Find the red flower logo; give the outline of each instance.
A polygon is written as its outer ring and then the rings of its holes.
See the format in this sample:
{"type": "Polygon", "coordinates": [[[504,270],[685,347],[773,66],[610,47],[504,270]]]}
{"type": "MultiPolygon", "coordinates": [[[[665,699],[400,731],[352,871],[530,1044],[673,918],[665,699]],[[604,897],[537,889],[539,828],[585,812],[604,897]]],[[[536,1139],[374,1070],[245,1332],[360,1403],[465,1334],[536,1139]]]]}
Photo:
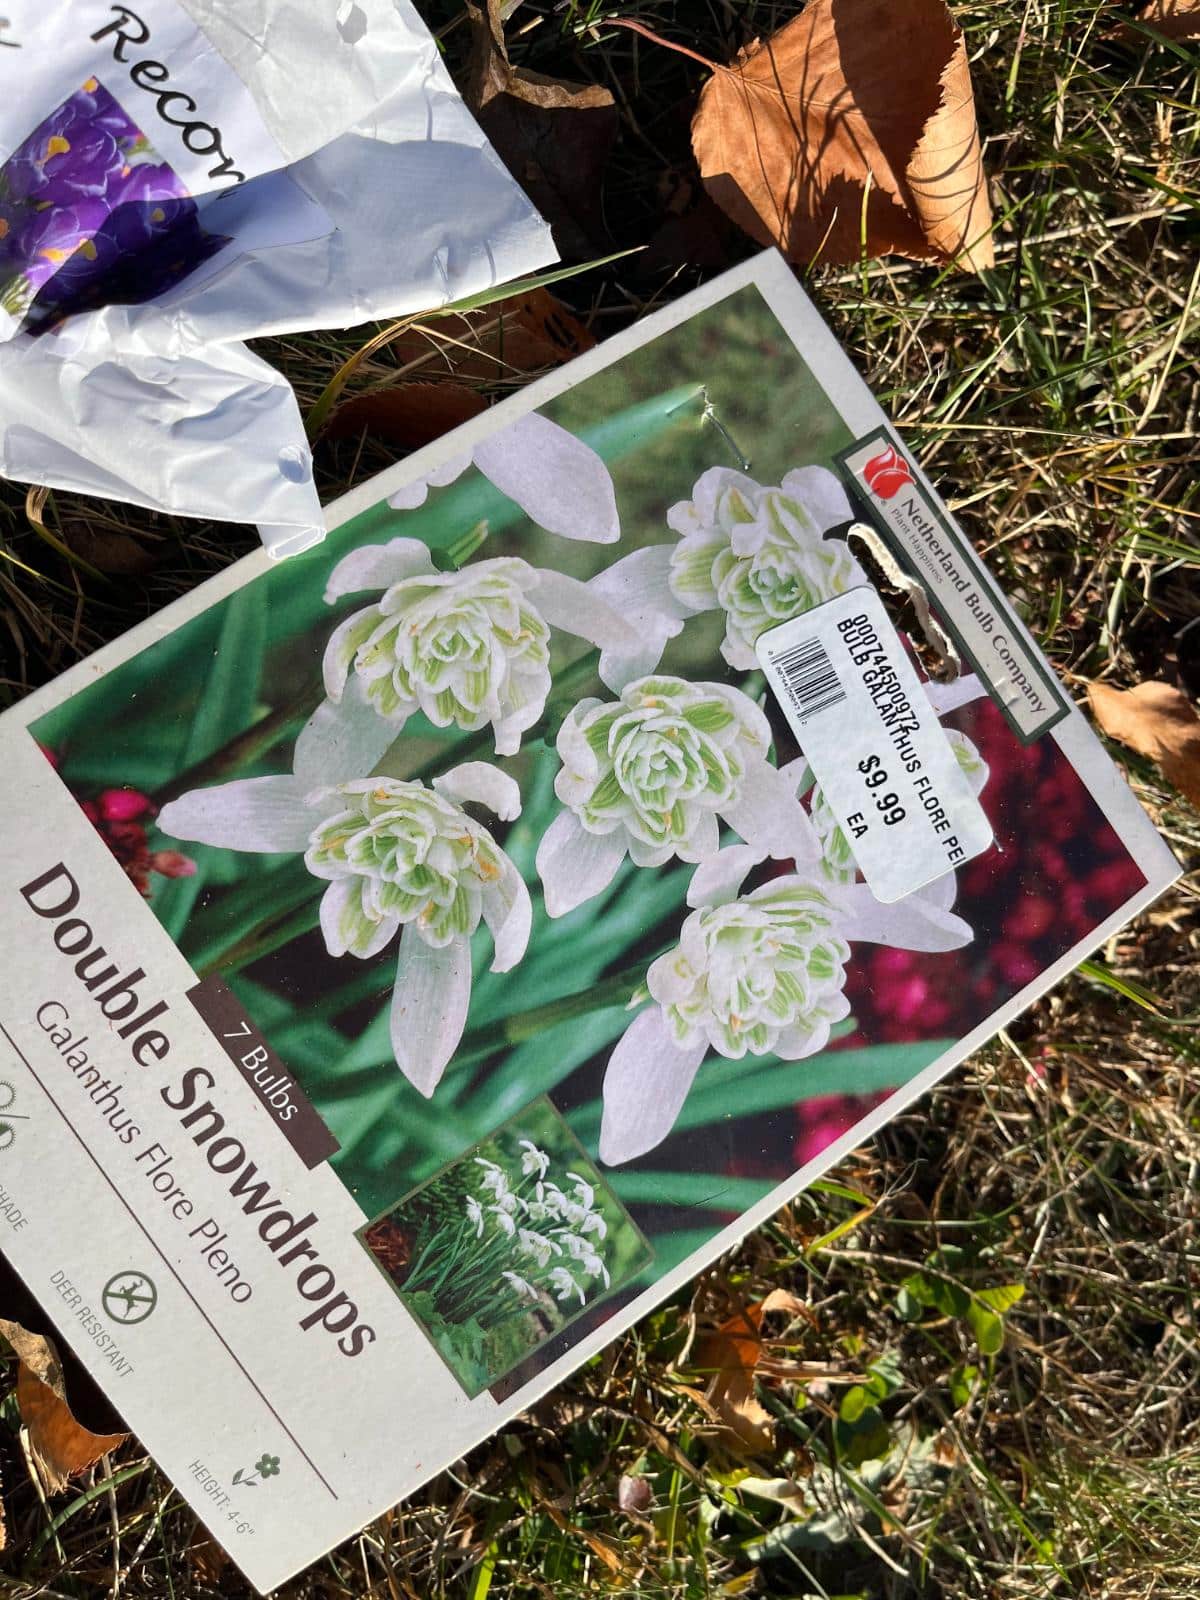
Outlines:
{"type": "Polygon", "coordinates": [[[878,498],[888,500],[913,483],[913,476],[907,463],[893,447],[889,446],[866,462],[861,470],[868,486],[878,498]]]}

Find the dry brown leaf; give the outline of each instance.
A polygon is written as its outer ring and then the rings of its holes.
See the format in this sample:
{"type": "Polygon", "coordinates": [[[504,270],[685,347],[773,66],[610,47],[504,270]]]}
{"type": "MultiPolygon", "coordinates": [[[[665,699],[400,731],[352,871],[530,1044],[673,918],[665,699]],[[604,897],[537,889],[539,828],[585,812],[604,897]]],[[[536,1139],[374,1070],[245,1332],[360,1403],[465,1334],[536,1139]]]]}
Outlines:
{"type": "Polygon", "coordinates": [[[1182,39],[1200,37],[1200,0],[1150,0],[1138,13],[1138,21],[1146,24],[1169,39],[1182,39]]]}
{"type": "MultiPolygon", "coordinates": [[[[794,1315],[809,1315],[807,1305],[785,1291],[778,1289],[697,1338],[688,1365],[709,1377],[706,1397],[720,1425],[723,1441],[730,1449],[755,1455],[770,1451],[774,1442],[774,1419],[754,1394],[757,1375],[799,1378],[819,1375],[817,1370],[802,1363],[786,1363],[787,1372],[770,1371],[785,1364],[772,1362],[762,1335],[763,1318],[772,1311],[794,1315]]],[[[828,1376],[830,1370],[821,1365],[819,1376],[828,1376]]]]}
{"type": "Polygon", "coordinates": [[[342,404],[331,415],[324,431],[326,437],[333,439],[364,433],[371,437],[413,452],[487,409],[485,398],[477,391],[459,383],[410,382],[397,384],[360,395],[342,404]]]}
{"type": "Polygon", "coordinates": [[[494,381],[517,374],[524,375],[564,363],[594,347],[596,341],[585,325],[543,287],[524,294],[507,298],[469,316],[445,315],[410,328],[392,341],[390,347],[407,375],[419,370],[423,375],[447,373],[461,381],[494,381]]]}
{"type": "Polygon", "coordinates": [[[1180,689],[1163,682],[1149,681],[1124,691],[1096,681],[1088,685],[1089,703],[1099,726],[1105,734],[1157,763],[1168,781],[1200,808],[1200,717],[1191,701],[1180,689]]]}
{"type": "Polygon", "coordinates": [[[604,235],[600,189],[606,163],[618,130],[618,116],[611,92],[602,86],[576,84],[513,67],[509,61],[501,18],[502,0],[484,0],[483,7],[467,1],[466,8],[472,31],[472,52],[465,98],[503,161],[550,224],[560,253],[567,258],[585,258],[603,247],[604,235]]]}
{"type": "Polygon", "coordinates": [[[146,543],[124,531],[101,523],[93,524],[81,518],[63,516],[61,525],[63,537],[73,550],[102,572],[110,574],[141,575],[154,571],[161,562],[165,547],[162,541],[146,543]]]}
{"type": "Polygon", "coordinates": [[[743,50],[731,67],[714,64],[693,120],[693,146],[705,184],[718,204],[755,240],[778,245],[793,262],[844,263],[894,253],[918,259],[956,260],[975,269],[992,265],[991,217],[965,43],[943,0],[810,0],[804,11],[769,39],[743,50]]]}
{"type": "MultiPolygon", "coordinates": [[[[18,1367],[16,1391],[19,1414],[28,1432],[31,1455],[48,1496],[63,1488],[70,1477],[84,1470],[126,1440],[127,1433],[95,1434],[76,1421],[61,1389],[61,1371],[56,1382],[44,1381],[23,1360],[18,1367]]],[[[57,1363],[49,1375],[52,1380],[57,1363]]]]}

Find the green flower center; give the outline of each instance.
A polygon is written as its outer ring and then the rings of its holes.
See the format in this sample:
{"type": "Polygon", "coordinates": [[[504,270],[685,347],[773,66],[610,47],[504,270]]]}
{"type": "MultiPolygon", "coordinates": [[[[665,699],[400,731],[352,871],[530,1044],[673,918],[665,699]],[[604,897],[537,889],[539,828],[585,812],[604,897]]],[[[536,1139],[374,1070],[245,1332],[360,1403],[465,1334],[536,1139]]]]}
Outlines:
{"type": "Polygon", "coordinates": [[[504,859],[490,835],[457,807],[417,782],[380,778],[338,785],[336,792],[345,804],[315,830],[304,858],[311,872],[326,879],[358,879],[358,912],[373,927],[386,918],[417,924],[427,941],[436,945],[473,932],[481,919],[483,890],[501,876],[504,859]]]}

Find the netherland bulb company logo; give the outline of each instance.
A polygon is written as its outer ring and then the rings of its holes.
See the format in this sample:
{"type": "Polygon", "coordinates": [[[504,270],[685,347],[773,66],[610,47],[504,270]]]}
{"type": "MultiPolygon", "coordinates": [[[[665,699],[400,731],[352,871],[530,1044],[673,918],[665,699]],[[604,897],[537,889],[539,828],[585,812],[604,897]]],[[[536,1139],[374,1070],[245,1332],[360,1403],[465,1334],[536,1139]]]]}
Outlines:
{"type": "Polygon", "coordinates": [[[914,482],[912,473],[906,461],[893,447],[889,446],[869,460],[862,466],[862,475],[868,487],[879,499],[889,500],[914,482]]]}

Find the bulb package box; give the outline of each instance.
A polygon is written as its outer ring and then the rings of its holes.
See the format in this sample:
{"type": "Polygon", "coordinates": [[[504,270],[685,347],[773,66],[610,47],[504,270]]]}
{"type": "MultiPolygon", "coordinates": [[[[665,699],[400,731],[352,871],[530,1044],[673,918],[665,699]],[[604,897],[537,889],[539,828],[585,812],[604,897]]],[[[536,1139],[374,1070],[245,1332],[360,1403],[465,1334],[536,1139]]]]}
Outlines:
{"type": "Polygon", "coordinates": [[[250,555],[0,717],[6,828],[0,844],[0,1055],[13,1121],[0,1157],[0,1247],[73,1351],[213,1535],[260,1591],[273,1587],[456,1460],[740,1239],[974,1050],[1166,888],[1177,865],[1035,643],[779,257],[769,252],[616,337],[329,506],[326,542],[281,564],[250,555]]]}

